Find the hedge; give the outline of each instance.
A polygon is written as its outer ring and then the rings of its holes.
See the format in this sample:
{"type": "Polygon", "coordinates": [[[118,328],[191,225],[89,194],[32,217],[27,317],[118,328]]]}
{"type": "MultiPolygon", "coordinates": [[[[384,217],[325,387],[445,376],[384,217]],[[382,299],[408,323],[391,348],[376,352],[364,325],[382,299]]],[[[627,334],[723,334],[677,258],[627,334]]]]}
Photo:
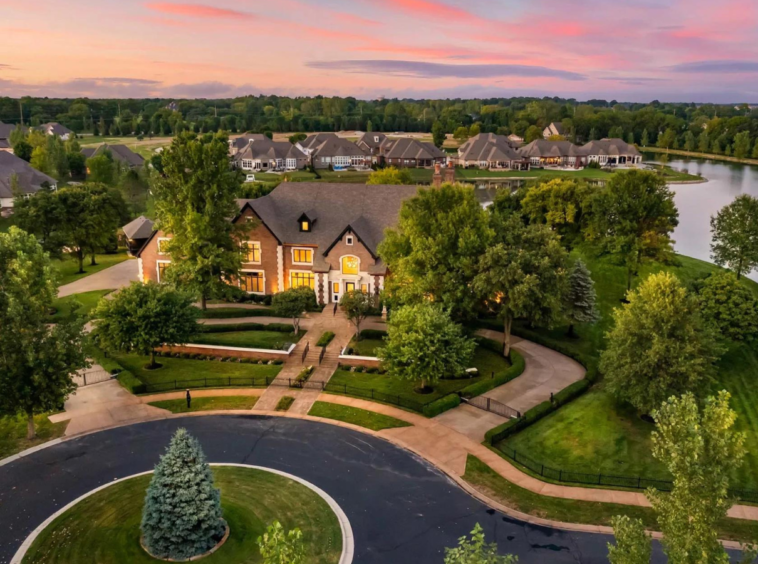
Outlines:
{"type": "Polygon", "coordinates": [[[119,372],[117,378],[119,382],[125,389],[133,394],[137,394],[144,393],[146,389],[145,384],[129,371],[126,370],[119,372]]]}
{"type": "Polygon", "coordinates": [[[541,403],[524,413],[520,419],[513,419],[499,426],[489,430],[485,435],[485,442],[490,445],[501,441],[515,433],[522,430],[543,418],[547,415],[553,412],[556,408],[549,400],[541,403]]]}
{"type": "Polygon", "coordinates": [[[381,339],[387,336],[387,332],[385,331],[373,329],[365,329],[360,332],[360,337],[367,339],[381,339]]]}
{"type": "Polygon", "coordinates": [[[200,333],[220,333],[242,331],[268,331],[290,333],[294,330],[291,324],[276,323],[264,324],[249,322],[247,323],[237,323],[206,325],[208,324],[199,324],[198,329],[200,333]]]}
{"type": "Polygon", "coordinates": [[[321,335],[316,344],[316,346],[323,347],[327,346],[330,342],[334,339],[335,335],[332,331],[326,331],[321,335]]]}
{"type": "Polygon", "coordinates": [[[423,415],[430,418],[434,417],[448,410],[455,408],[461,404],[461,400],[458,394],[449,394],[423,406],[423,415]]]}
{"type": "Polygon", "coordinates": [[[464,388],[459,392],[463,397],[470,398],[478,396],[491,390],[499,386],[504,385],[522,374],[525,368],[525,362],[523,356],[514,349],[511,349],[511,359],[512,365],[506,370],[495,375],[495,378],[486,378],[479,381],[464,388]]]}
{"type": "Polygon", "coordinates": [[[207,319],[241,318],[246,317],[260,317],[271,316],[276,317],[272,309],[266,308],[260,308],[252,309],[228,307],[229,308],[212,308],[205,310],[200,310],[199,317],[207,319]]]}
{"type": "Polygon", "coordinates": [[[591,383],[587,379],[583,379],[568,386],[553,396],[553,402],[556,407],[560,407],[579,397],[591,387],[591,383]]]}

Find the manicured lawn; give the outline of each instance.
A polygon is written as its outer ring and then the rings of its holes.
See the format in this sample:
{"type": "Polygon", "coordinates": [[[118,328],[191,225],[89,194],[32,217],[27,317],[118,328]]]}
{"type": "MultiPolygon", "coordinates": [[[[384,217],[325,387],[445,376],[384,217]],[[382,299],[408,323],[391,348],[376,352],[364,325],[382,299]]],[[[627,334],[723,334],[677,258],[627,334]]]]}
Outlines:
{"type": "Polygon", "coordinates": [[[276,316],[272,309],[266,308],[251,309],[231,307],[223,307],[221,308],[209,308],[205,310],[200,309],[198,315],[200,318],[211,319],[238,318],[249,317],[276,316]]]}
{"type": "MultiPolygon", "coordinates": [[[[255,469],[214,467],[215,485],[221,490],[221,504],[231,532],[229,539],[217,552],[203,559],[203,563],[214,564],[258,563],[262,561],[256,540],[274,520],[279,520],[287,531],[298,527],[302,531],[307,563],[332,564],[339,562],[342,544],[341,532],[338,520],[325,501],[310,489],[285,477],[255,469]]],[[[143,551],[139,543],[141,514],[145,492],[152,476],[148,475],[127,480],[109,487],[84,500],[55,520],[34,542],[23,561],[27,564],[80,564],[96,562],[100,564],[137,564],[158,562],[143,551]]]]}
{"type": "Polygon", "coordinates": [[[297,343],[305,332],[301,332],[297,337],[292,333],[287,333],[272,331],[259,331],[234,331],[219,333],[200,333],[194,336],[191,341],[198,344],[229,346],[238,347],[283,350],[293,343],[297,343]]]}
{"type": "Polygon", "coordinates": [[[316,176],[314,173],[304,170],[296,171],[287,172],[283,174],[253,172],[257,181],[285,181],[285,180],[293,182],[312,181],[316,180],[316,176]]]}
{"type": "Polygon", "coordinates": [[[113,254],[97,254],[96,257],[97,266],[90,266],[90,260],[88,256],[84,262],[84,267],[85,273],[78,273],[78,261],[69,257],[52,261],[53,268],[58,272],[59,282],[61,286],[75,281],[115,265],[129,259],[125,249],[113,254]]]}
{"type": "Polygon", "coordinates": [[[330,381],[333,391],[339,392],[339,386],[345,386],[367,390],[373,389],[382,393],[402,397],[415,402],[425,404],[462,389],[489,376],[491,371],[499,372],[507,369],[511,365],[506,359],[481,346],[476,349],[473,365],[480,369],[480,375],[473,378],[449,379],[442,379],[434,385],[433,392],[426,394],[421,394],[414,391],[417,383],[390,376],[386,374],[349,372],[348,370],[337,370],[330,381]]]}
{"type": "Polygon", "coordinates": [[[70,295],[63,298],[56,298],[53,302],[53,306],[56,310],[50,319],[55,322],[75,316],[88,317],[92,311],[103,297],[112,292],[112,290],[96,290],[93,291],[70,295]]]}
{"type": "Polygon", "coordinates": [[[584,168],[586,169],[565,171],[559,170],[533,169],[526,171],[491,171],[484,169],[470,168],[468,169],[458,168],[456,172],[456,178],[462,180],[482,178],[552,178],[563,177],[587,179],[608,179],[613,173],[598,169],[584,168]]]}
{"type": "MultiPolygon", "coordinates": [[[[505,441],[506,445],[544,464],[567,470],[669,479],[666,469],[651,456],[650,437],[654,425],[641,421],[634,410],[619,403],[605,391],[601,382],[585,395],[505,441]]],[[[732,406],[738,414],[737,428],[746,432],[748,452],[742,467],[735,475],[732,487],[758,490],[758,387],[754,385],[758,377],[758,346],[732,346],[718,364],[718,376],[712,390],[728,389],[732,394],[732,406]]],[[[621,305],[620,300],[625,293],[626,281],[625,269],[615,264],[610,257],[596,258],[587,252],[575,251],[574,256],[582,256],[591,272],[595,282],[602,319],[595,326],[578,326],[579,340],[565,337],[566,327],[558,327],[552,330],[536,330],[541,336],[584,356],[588,361],[596,363],[604,346],[604,334],[612,325],[612,309],[621,305]]],[[[635,287],[651,273],[667,270],[673,273],[686,285],[719,269],[715,266],[692,258],[677,256],[678,266],[669,266],[658,264],[646,265],[632,283],[635,287]]],[[[758,284],[743,277],[742,283],[758,295],[758,284]]],[[[522,333],[529,330],[522,326],[518,326],[522,333]]],[[[492,325],[500,330],[499,324],[492,325]]]]}
{"type": "Polygon", "coordinates": [[[351,171],[337,172],[326,170],[318,170],[321,182],[338,183],[352,183],[365,184],[371,172],[371,171],[363,172],[365,171],[351,171]]]}
{"type": "Polygon", "coordinates": [[[364,338],[359,341],[351,340],[349,347],[353,349],[353,355],[358,356],[362,356],[375,357],[377,348],[384,347],[385,343],[382,339],[364,338]]]}
{"type": "MultiPolygon", "coordinates": [[[[657,530],[655,515],[651,509],[607,503],[587,502],[542,496],[520,487],[506,480],[477,458],[469,454],[463,479],[485,495],[511,508],[542,518],[571,523],[593,524],[610,526],[612,517],[616,515],[624,515],[642,519],[649,529],[657,530]]],[[[717,527],[720,538],[750,542],[758,535],[758,522],[735,519],[723,519],[717,527]]]]}
{"type": "Polygon", "coordinates": [[[0,460],[24,450],[63,436],[68,422],[63,422],[52,424],[45,413],[34,417],[37,437],[30,441],[26,439],[27,427],[27,419],[23,416],[6,416],[0,417],[0,460]]]}
{"type": "Polygon", "coordinates": [[[282,396],[279,400],[275,408],[276,411],[288,411],[294,402],[295,398],[291,396],[282,396]]]}
{"type": "Polygon", "coordinates": [[[234,362],[224,362],[213,360],[196,360],[166,357],[157,357],[157,362],[163,365],[160,369],[148,370],[144,368],[149,362],[149,357],[135,354],[123,354],[111,355],[125,370],[129,370],[140,380],[146,384],[168,383],[176,380],[180,383],[187,380],[201,380],[205,378],[254,378],[275,377],[281,369],[281,365],[267,365],[249,364],[234,362]]]}
{"type": "Polygon", "coordinates": [[[411,424],[393,417],[358,408],[325,402],[320,402],[316,401],[309,412],[309,415],[336,420],[360,426],[377,431],[390,428],[412,426],[411,424]]]}
{"type": "Polygon", "coordinates": [[[253,408],[257,402],[259,396],[221,396],[217,397],[206,397],[192,398],[191,407],[187,408],[186,398],[171,400],[167,400],[152,402],[149,405],[168,410],[174,413],[183,413],[201,411],[226,410],[248,410],[253,408]]]}
{"type": "Polygon", "coordinates": [[[104,143],[111,145],[121,144],[125,145],[131,150],[143,156],[143,158],[148,159],[155,153],[156,148],[169,146],[174,138],[170,137],[154,137],[150,138],[146,137],[140,140],[133,136],[126,137],[94,136],[89,136],[79,139],[81,147],[94,147],[104,143]]]}

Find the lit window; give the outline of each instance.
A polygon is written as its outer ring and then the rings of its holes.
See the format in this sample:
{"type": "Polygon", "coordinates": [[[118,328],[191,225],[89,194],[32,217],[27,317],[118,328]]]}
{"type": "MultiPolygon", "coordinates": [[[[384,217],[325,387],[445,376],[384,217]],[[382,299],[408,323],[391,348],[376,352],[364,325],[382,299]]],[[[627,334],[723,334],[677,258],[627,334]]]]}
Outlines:
{"type": "Polygon", "coordinates": [[[350,256],[342,257],[342,274],[353,274],[357,275],[359,272],[359,261],[357,257],[350,256]]]}
{"type": "Polygon", "coordinates": [[[293,262],[300,264],[312,264],[313,260],[313,251],[310,249],[293,249],[293,262]]]}
{"type": "Polygon", "coordinates": [[[367,293],[368,291],[368,285],[364,283],[365,284],[361,284],[361,290],[363,293],[367,293]]]}
{"type": "Polygon", "coordinates": [[[264,287],[263,272],[242,272],[240,279],[240,289],[246,292],[253,293],[264,293],[264,287]]]}
{"type": "Polygon", "coordinates": [[[242,262],[247,263],[261,263],[261,247],[260,243],[256,242],[245,242],[242,247],[242,262]]]}
{"type": "Polygon", "coordinates": [[[314,273],[310,272],[291,272],[291,288],[296,288],[305,286],[313,289],[315,285],[314,273]]]}
{"type": "Polygon", "coordinates": [[[306,220],[302,220],[300,226],[300,230],[304,232],[309,232],[310,230],[310,222],[306,220]]]}
{"type": "Polygon", "coordinates": [[[164,281],[165,277],[165,271],[169,266],[171,262],[163,261],[158,261],[157,264],[157,268],[158,282],[164,281]]]}
{"type": "Polygon", "coordinates": [[[340,286],[339,282],[334,282],[333,285],[333,292],[336,294],[338,294],[340,290],[340,286]]]}

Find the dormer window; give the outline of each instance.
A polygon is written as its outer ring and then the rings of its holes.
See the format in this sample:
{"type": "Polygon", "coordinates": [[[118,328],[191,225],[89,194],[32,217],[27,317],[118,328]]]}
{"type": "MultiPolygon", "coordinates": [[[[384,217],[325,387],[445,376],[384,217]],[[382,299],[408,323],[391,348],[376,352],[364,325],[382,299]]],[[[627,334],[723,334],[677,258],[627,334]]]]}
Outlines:
{"type": "Polygon", "coordinates": [[[299,230],[302,232],[311,232],[316,221],[316,215],[312,210],[309,212],[303,213],[298,220],[299,226],[299,230]]]}
{"type": "Polygon", "coordinates": [[[311,226],[310,221],[306,220],[301,220],[300,225],[300,231],[305,232],[310,232],[311,230],[311,226]]]}

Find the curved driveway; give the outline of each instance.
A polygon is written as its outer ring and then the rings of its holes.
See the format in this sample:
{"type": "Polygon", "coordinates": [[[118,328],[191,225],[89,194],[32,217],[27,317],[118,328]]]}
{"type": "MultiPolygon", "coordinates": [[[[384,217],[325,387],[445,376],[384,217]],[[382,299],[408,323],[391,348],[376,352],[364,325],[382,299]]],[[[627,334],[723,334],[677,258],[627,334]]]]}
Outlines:
{"type": "MultiPolygon", "coordinates": [[[[282,470],[304,478],[326,491],[340,504],[350,520],[356,540],[355,564],[442,564],[445,547],[452,546],[478,522],[485,528],[488,540],[496,540],[501,552],[518,554],[520,563],[607,563],[607,536],[565,532],[521,523],[492,510],[465,493],[447,477],[420,458],[385,441],[344,428],[321,423],[287,418],[230,415],[178,418],[143,423],[96,433],[50,447],[0,467],[0,563],[7,563],[21,543],[36,526],[62,506],[94,488],[118,478],[151,469],[177,427],[185,427],[200,440],[210,461],[254,464],[282,470]]],[[[658,552],[655,562],[663,561],[658,552]]]]}

